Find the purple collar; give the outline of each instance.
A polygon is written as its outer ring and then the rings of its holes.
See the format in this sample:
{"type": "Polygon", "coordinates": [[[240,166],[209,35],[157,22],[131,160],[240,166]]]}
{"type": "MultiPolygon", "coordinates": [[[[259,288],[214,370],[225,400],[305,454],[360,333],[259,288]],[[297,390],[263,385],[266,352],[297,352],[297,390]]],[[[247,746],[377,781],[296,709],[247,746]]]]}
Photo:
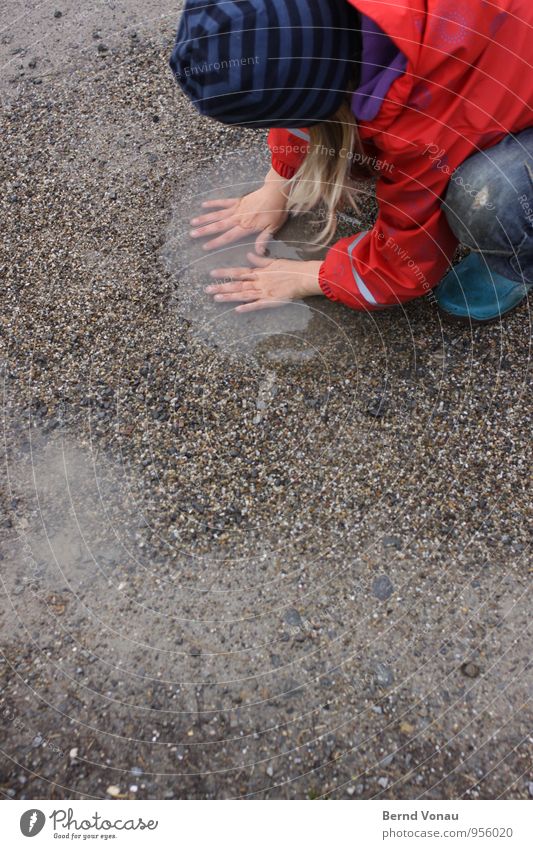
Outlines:
{"type": "Polygon", "coordinates": [[[356,118],[360,121],[371,121],[376,117],[393,82],[406,71],[407,59],[395,44],[373,20],[365,15],[361,15],[362,50],[361,75],[359,87],[352,96],[352,110],[356,118]]]}

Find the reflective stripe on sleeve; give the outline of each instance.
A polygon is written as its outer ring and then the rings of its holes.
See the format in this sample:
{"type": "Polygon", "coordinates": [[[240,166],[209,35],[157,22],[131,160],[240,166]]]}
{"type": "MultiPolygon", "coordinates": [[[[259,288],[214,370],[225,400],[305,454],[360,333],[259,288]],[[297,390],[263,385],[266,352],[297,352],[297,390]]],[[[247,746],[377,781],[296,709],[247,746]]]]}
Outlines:
{"type": "Polygon", "coordinates": [[[290,128],[289,133],[307,142],[311,141],[310,140],[310,136],[309,133],[307,133],[301,130],[295,129],[291,129],[290,128]]]}
{"type": "Polygon", "coordinates": [[[347,251],[351,261],[351,267],[353,276],[358,289],[360,293],[367,302],[373,305],[378,305],[378,302],[367,287],[355,268],[353,256],[353,251],[362,239],[366,236],[369,231],[364,231],[358,235],[348,247],[347,251]]]}

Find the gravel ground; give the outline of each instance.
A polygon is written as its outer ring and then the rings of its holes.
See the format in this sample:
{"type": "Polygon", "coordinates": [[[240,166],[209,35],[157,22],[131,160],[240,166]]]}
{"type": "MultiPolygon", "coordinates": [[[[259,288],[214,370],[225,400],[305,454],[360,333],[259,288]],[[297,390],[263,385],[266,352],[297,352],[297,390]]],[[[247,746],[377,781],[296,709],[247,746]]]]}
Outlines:
{"type": "MultiPolygon", "coordinates": [[[[7,798],[524,798],[533,794],[531,759],[531,626],[526,594],[530,576],[530,305],[524,305],[504,322],[480,330],[443,324],[430,298],[381,315],[361,316],[319,299],[235,323],[235,316],[205,302],[200,290],[205,267],[188,242],[183,218],[206,192],[225,191],[259,174],[265,133],[223,128],[200,119],[179,95],[166,64],[177,17],[176,5],[163,0],[148,20],[139,0],[46,4],[26,1],[4,4],[0,41],[2,65],[2,295],[0,311],[4,455],[1,484],[0,551],[5,602],[1,616],[0,789],[7,798]]],[[[280,252],[299,250],[306,227],[284,233],[280,252]]],[[[368,196],[362,215],[370,219],[374,202],[368,196]]]]}

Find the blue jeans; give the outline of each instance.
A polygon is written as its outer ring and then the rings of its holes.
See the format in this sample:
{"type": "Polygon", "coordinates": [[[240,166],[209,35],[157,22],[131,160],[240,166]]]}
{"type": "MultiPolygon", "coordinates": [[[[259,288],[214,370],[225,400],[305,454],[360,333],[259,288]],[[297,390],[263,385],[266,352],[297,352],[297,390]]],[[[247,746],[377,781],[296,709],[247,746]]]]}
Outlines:
{"type": "Polygon", "coordinates": [[[520,282],[533,283],[533,127],[514,136],[510,135],[490,149],[478,152],[470,157],[455,171],[446,193],[444,207],[450,227],[462,244],[481,254],[489,269],[509,279],[520,282]]]}

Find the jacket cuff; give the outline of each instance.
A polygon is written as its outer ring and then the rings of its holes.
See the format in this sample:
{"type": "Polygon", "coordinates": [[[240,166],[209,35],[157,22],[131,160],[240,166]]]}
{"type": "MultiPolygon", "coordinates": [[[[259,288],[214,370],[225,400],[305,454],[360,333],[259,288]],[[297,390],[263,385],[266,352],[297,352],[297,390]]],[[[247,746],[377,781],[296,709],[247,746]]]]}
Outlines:
{"type": "MultiPolygon", "coordinates": [[[[319,270],[319,285],[324,295],[331,300],[340,302],[352,309],[365,312],[382,308],[375,302],[370,302],[362,296],[355,283],[352,266],[353,261],[348,252],[350,244],[353,244],[353,237],[347,237],[330,248],[319,270]]],[[[359,238],[367,234],[362,233],[359,238]]]]}
{"type": "Polygon", "coordinates": [[[333,301],[339,301],[338,297],[333,291],[329,284],[326,276],[325,261],[324,261],[321,266],[319,270],[319,275],[318,280],[320,288],[323,294],[329,299],[333,301]]]}
{"type": "Polygon", "coordinates": [[[271,164],[274,169],[282,178],[287,179],[292,179],[295,174],[297,169],[287,164],[273,155],[271,160],[271,164]]]}

